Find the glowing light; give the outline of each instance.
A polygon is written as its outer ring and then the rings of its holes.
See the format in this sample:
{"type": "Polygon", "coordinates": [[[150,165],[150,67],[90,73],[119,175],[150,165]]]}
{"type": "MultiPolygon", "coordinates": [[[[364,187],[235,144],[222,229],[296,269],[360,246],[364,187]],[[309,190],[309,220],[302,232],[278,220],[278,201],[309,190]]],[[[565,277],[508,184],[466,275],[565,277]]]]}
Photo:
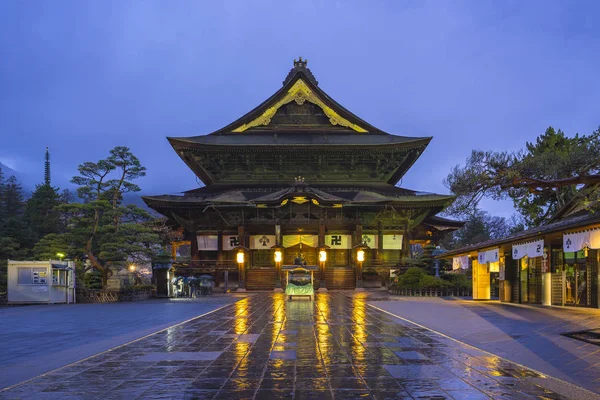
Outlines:
{"type": "Polygon", "coordinates": [[[55,256],[59,257],[59,261],[60,259],[62,262],[62,260],[65,256],[65,254],[61,252],[59,252],[55,254],[57,255],[55,256]]]}
{"type": "Polygon", "coordinates": [[[237,253],[237,263],[239,264],[243,264],[245,260],[245,256],[243,252],[241,252],[241,251],[237,253]]]}
{"type": "Polygon", "coordinates": [[[276,250],[274,254],[274,261],[279,263],[280,262],[282,261],[282,252],[280,250],[276,250]]]}
{"type": "Polygon", "coordinates": [[[365,260],[365,252],[362,250],[358,250],[357,253],[357,261],[362,262],[365,260]]]}
{"type": "Polygon", "coordinates": [[[132,272],[134,272],[136,270],[136,266],[133,264],[132,263],[129,267],[129,271],[132,272]]]}
{"type": "Polygon", "coordinates": [[[325,262],[327,258],[327,254],[325,250],[321,250],[320,252],[319,250],[319,261],[321,262],[325,262]]]}

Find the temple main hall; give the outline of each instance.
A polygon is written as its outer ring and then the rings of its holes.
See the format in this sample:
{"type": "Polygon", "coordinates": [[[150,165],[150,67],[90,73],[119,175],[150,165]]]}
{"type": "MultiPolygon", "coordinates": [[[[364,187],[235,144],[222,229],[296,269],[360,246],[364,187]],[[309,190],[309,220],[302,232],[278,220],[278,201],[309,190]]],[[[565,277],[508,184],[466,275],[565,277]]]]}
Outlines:
{"type": "Polygon", "coordinates": [[[404,258],[411,256],[411,245],[437,243],[443,234],[461,227],[462,223],[436,216],[454,200],[454,196],[416,191],[400,187],[398,183],[424,151],[432,138],[393,135],[377,128],[348,111],[322,90],[305,61],[301,58],[295,61],[280,89],[258,106],[232,123],[212,133],[189,137],[168,137],[171,146],[204,185],[181,194],[143,197],[146,204],[167,218],[174,227],[183,231],[191,246],[191,260],[174,262],[166,276],[212,274],[220,285],[227,276],[231,289],[272,290],[282,285],[281,266],[301,263],[318,267],[314,284],[321,289],[350,289],[385,285],[392,271],[398,268],[404,258]]]}

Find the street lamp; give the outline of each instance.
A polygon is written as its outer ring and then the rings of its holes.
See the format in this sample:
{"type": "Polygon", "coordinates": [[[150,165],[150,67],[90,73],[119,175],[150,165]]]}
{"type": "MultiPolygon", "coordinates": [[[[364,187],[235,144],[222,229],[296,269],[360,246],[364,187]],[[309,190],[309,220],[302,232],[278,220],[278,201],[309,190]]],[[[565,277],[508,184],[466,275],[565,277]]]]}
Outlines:
{"type": "Polygon", "coordinates": [[[362,274],[363,268],[363,263],[365,260],[365,249],[368,249],[369,247],[363,244],[356,246],[356,287],[355,291],[364,291],[363,284],[363,278],[362,274]]]}
{"type": "Polygon", "coordinates": [[[136,268],[135,264],[131,264],[129,267],[129,271],[133,273],[134,271],[135,273],[136,268]]]}
{"type": "Polygon", "coordinates": [[[319,261],[320,273],[319,292],[327,292],[325,276],[325,264],[327,260],[327,250],[328,246],[324,246],[319,249],[318,257],[319,261]]]}
{"type": "Polygon", "coordinates": [[[65,256],[65,254],[61,252],[56,253],[56,256],[60,258],[59,259],[61,262],[62,260],[65,256]]]}
{"type": "Polygon", "coordinates": [[[282,292],[281,273],[281,265],[283,258],[283,253],[280,246],[276,245],[272,247],[275,249],[274,254],[274,258],[276,270],[276,279],[274,292],[282,292]]]}
{"type": "Polygon", "coordinates": [[[245,275],[244,267],[245,259],[245,255],[244,251],[241,247],[237,252],[236,256],[236,260],[238,264],[238,287],[237,291],[241,292],[245,292],[246,291],[245,286],[245,279],[244,275],[245,275]]]}

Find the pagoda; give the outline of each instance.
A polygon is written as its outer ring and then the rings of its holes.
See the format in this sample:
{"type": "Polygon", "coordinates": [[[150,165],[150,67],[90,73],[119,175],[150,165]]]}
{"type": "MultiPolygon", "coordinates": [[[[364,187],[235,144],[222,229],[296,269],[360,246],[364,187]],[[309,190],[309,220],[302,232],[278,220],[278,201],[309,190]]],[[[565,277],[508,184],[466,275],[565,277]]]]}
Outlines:
{"type": "Polygon", "coordinates": [[[280,266],[299,262],[319,266],[318,281],[321,289],[358,288],[385,281],[405,256],[410,256],[411,244],[437,243],[443,234],[461,227],[462,223],[435,216],[454,201],[454,196],[413,191],[396,185],[426,148],[432,138],[391,135],[373,126],[344,108],[323,91],[304,60],[299,58],[283,82],[283,86],[263,103],[225,127],[207,135],[167,138],[173,148],[205,186],[180,194],[144,197],[146,204],[167,218],[184,232],[191,245],[191,261],[178,267],[178,273],[213,273],[219,281],[224,274],[237,279],[239,289],[273,289],[281,285],[280,266]]]}

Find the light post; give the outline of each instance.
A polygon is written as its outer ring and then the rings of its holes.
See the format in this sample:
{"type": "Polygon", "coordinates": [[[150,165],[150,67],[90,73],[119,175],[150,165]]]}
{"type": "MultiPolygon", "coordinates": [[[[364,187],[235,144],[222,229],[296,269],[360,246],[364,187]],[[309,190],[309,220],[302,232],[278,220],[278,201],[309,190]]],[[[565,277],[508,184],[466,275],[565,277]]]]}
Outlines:
{"type": "Polygon", "coordinates": [[[246,291],[245,284],[245,269],[244,271],[245,255],[244,250],[240,248],[237,253],[236,256],[236,260],[238,264],[238,287],[237,291],[240,292],[244,292],[246,291]]]}
{"type": "Polygon", "coordinates": [[[355,291],[364,291],[363,280],[363,264],[365,260],[365,249],[368,249],[368,246],[364,245],[356,246],[356,286],[355,291]]]}
{"type": "Polygon", "coordinates": [[[283,260],[283,256],[282,247],[278,245],[274,245],[276,246],[273,246],[274,250],[274,259],[276,270],[276,279],[274,292],[283,292],[281,278],[281,265],[283,260]]]}
{"type": "Polygon", "coordinates": [[[65,256],[65,254],[61,252],[56,253],[56,256],[59,257],[59,261],[63,261],[62,260],[65,256]]]}
{"type": "Polygon", "coordinates": [[[328,247],[321,247],[319,250],[319,257],[320,279],[318,292],[327,292],[325,276],[325,265],[327,258],[327,253],[326,248],[328,247]]]}

